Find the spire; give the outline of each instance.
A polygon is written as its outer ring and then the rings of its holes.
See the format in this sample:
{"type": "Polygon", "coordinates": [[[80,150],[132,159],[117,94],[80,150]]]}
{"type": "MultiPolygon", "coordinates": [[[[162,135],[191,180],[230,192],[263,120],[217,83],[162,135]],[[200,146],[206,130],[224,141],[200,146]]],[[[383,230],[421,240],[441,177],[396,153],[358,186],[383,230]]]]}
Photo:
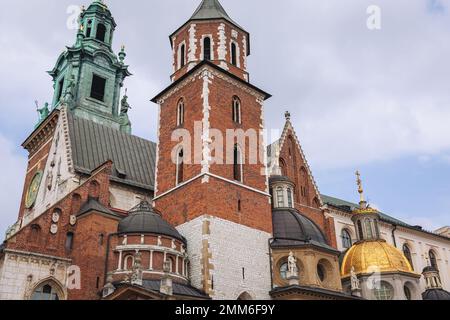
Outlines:
{"type": "Polygon", "coordinates": [[[194,20],[215,19],[222,18],[227,20],[235,24],[229,16],[218,0],[202,0],[202,2],[192,16],[190,20],[194,20]]]}
{"type": "Polygon", "coordinates": [[[359,202],[361,210],[362,209],[366,209],[367,203],[365,200],[364,196],[364,192],[362,184],[361,175],[359,171],[356,171],[357,181],[358,188],[358,192],[360,195],[360,202],[359,202]]]}

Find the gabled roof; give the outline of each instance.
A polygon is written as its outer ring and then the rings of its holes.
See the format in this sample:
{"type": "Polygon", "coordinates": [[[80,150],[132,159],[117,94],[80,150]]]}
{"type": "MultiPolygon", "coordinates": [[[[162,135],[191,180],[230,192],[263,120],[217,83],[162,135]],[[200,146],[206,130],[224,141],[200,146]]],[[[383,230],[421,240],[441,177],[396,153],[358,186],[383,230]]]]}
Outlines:
{"type": "Polygon", "coordinates": [[[283,130],[282,134],[279,140],[276,141],[267,147],[268,164],[269,172],[273,171],[272,170],[272,166],[277,163],[275,158],[277,155],[277,151],[281,150],[286,140],[287,140],[289,131],[291,131],[295,142],[299,150],[302,159],[315,191],[318,198],[322,207],[323,202],[317,185],[309,165],[302,147],[291,122],[288,118],[283,130]]]}
{"type": "Polygon", "coordinates": [[[100,165],[109,160],[113,161],[111,180],[117,182],[152,191],[154,189],[156,161],[156,144],[152,142],[91,121],[76,116],[67,111],[68,124],[74,169],[78,172],[85,174],[89,174],[100,165]]]}

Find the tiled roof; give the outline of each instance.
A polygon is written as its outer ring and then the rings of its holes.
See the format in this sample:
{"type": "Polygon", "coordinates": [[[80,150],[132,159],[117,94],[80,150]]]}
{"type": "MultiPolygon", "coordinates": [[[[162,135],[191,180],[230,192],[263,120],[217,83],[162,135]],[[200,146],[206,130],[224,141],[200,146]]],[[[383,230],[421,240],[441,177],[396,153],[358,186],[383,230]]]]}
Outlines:
{"type": "MultiPolygon", "coordinates": [[[[332,197],[324,195],[321,195],[323,202],[330,205],[344,209],[344,210],[348,208],[349,210],[353,210],[359,208],[359,204],[352,203],[347,201],[332,197]]],[[[381,220],[389,223],[401,226],[409,227],[413,227],[412,226],[404,222],[390,216],[381,212],[379,212],[381,220]]]]}
{"type": "Polygon", "coordinates": [[[154,189],[156,149],[156,144],[152,142],[91,121],[74,116],[72,113],[68,112],[68,121],[72,152],[72,156],[75,170],[82,173],[89,174],[100,165],[109,160],[113,161],[112,175],[111,180],[132,186],[150,190],[154,189]]]}

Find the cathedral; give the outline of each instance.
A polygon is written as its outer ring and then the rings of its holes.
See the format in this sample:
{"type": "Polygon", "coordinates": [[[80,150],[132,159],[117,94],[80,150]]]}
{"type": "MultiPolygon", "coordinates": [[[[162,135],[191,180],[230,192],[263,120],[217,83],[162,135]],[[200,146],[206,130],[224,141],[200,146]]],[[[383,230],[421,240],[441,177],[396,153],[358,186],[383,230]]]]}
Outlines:
{"type": "Polygon", "coordinates": [[[264,102],[272,96],[251,82],[246,62],[251,52],[250,34],[229,16],[218,0],[203,0],[192,16],[170,35],[173,64],[170,84],[151,99],[159,107],[156,143],[133,135],[129,115],[130,109],[124,83],[130,75],[123,46],[118,54],[111,49],[116,22],[105,1],[95,0],[81,12],[75,41],[59,56],[50,74],[54,84],[53,101],[39,109],[39,121],[21,146],[28,151],[28,164],[17,222],[8,229],[0,251],[0,299],[5,300],[390,300],[450,300],[450,229],[446,227],[433,232],[409,225],[371,207],[366,200],[361,175],[357,172],[355,191],[359,204],[321,194],[292,123],[290,112],[285,113],[285,126],[278,140],[270,145],[261,132],[265,127],[264,102]]]}

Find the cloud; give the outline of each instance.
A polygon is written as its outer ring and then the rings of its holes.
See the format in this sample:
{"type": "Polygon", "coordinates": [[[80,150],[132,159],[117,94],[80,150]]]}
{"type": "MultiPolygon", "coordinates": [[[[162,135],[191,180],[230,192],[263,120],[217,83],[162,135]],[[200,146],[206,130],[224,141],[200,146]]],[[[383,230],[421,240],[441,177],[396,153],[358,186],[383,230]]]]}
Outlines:
{"type": "Polygon", "coordinates": [[[2,203],[2,212],[0,216],[0,237],[2,242],[7,227],[15,223],[17,220],[22,193],[23,184],[26,168],[26,158],[17,154],[16,153],[17,147],[10,141],[1,134],[0,135],[0,161],[2,172],[0,182],[0,203],[2,203]]]}

